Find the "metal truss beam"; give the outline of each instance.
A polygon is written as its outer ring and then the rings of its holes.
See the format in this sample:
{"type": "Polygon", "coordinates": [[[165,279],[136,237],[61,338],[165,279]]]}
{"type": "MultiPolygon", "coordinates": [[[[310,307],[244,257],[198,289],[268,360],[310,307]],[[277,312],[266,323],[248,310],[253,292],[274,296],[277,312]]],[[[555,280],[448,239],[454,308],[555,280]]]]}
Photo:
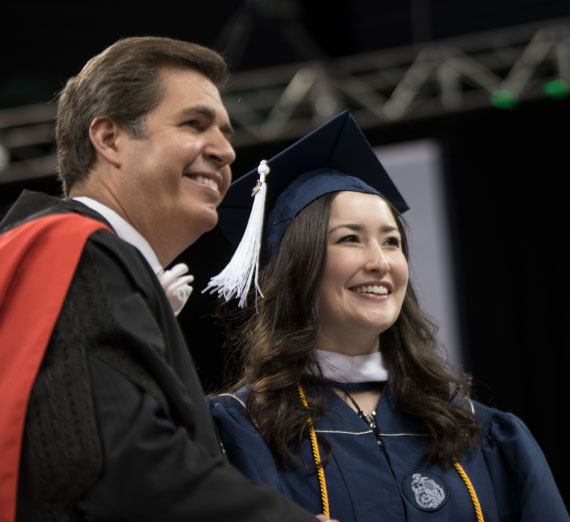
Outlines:
{"type": "MultiPolygon", "coordinates": [[[[427,118],[492,106],[513,107],[526,101],[546,97],[545,85],[555,82],[559,87],[558,95],[565,95],[570,84],[570,18],[550,21],[415,46],[315,62],[305,62],[265,69],[234,73],[224,93],[223,98],[235,128],[235,148],[289,139],[296,139],[343,109],[349,109],[364,130],[400,122],[427,118]]],[[[51,175],[55,172],[55,151],[53,125],[55,106],[47,104],[0,110],[0,183],[51,175]]]]}
{"type": "Polygon", "coordinates": [[[236,127],[236,146],[253,145],[278,139],[298,137],[340,110],[349,109],[363,128],[379,127],[401,121],[406,121],[487,107],[493,105],[511,108],[528,100],[546,97],[545,85],[556,81],[562,89],[570,87],[570,20],[564,19],[431,43],[418,47],[402,48],[322,62],[309,62],[272,69],[235,74],[223,98],[236,127]]]}

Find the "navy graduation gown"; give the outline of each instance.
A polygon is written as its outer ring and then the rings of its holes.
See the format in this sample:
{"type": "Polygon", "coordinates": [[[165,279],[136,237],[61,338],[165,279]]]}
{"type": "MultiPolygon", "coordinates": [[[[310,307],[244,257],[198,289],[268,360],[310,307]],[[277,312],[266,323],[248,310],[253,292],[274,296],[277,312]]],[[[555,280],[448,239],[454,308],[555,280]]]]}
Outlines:
{"type": "MultiPolygon", "coordinates": [[[[330,442],[333,454],[325,469],[331,516],[343,522],[401,521],[416,522],[431,520],[468,522],[476,520],[473,504],[465,484],[455,469],[444,470],[438,465],[430,463],[422,454],[431,437],[424,423],[401,413],[395,406],[387,389],[382,395],[377,408],[377,421],[381,434],[381,445],[368,427],[348,405],[330,389],[327,395],[325,413],[316,426],[316,431],[330,442]]],[[[478,451],[468,451],[461,462],[476,491],[486,522],[513,521],[533,522],[570,520],[542,451],[522,421],[515,416],[474,403],[485,434],[478,451]]],[[[251,479],[269,484],[314,514],[322,511],[317,475],[311,468],[313,459],[309,441],[305,441],[301,450],[301,462],[290,471],[278,470],[267,447],[259,434],[246,418],[243,407],[248,390],[242,389],[235,394],[226,394],[210,399],[211,410],[218,425],[221,437],[231,462],[251,479]]]]}

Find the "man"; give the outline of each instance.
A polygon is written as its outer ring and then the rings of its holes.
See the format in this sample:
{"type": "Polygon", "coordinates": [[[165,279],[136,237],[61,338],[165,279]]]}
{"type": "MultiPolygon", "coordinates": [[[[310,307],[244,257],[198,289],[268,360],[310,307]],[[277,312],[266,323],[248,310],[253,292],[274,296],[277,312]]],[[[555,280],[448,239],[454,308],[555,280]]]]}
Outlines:
{"type": "Polygon", "coordinates": [[[250,483],[229,466],[222,455],[195,371],[168,299],[159,281],[164,269],[181,252],[217,223],[217,207],[228,189],[234,152],[230,142],[231,126],[218,90],[226,78],[226,64],[217,53],[197,45],[165,38],[124,38],[89,61],[77,76],[69,80],[60,97],[57,118],[58,170],[67,198],[58,199],[35,193],[23,193],[0,225],[0,392],[3,398],[0,407],[0,520],[61,521],[92,520],[176,521],[203,520],[260,521],[265,520],[310,521],[316,518],[267,488],[250,483]]]}

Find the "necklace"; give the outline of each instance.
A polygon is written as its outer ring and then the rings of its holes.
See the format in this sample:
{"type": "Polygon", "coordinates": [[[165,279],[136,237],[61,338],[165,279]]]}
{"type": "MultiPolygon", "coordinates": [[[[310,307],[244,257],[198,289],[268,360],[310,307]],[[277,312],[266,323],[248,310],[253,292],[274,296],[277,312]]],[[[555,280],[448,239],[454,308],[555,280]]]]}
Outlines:
{"type": "Polygon", "coordinates": [[[350,394],[346,388],[342,390],[346,396],[352,403],[356,409],[358,415],[370,428],[376,437],[380,445],[381,442],[379,428],[378,430],[376,419],[376,409],[372,410],[369,414],[365,414],[360,407],[354,398],[350,394]]]}

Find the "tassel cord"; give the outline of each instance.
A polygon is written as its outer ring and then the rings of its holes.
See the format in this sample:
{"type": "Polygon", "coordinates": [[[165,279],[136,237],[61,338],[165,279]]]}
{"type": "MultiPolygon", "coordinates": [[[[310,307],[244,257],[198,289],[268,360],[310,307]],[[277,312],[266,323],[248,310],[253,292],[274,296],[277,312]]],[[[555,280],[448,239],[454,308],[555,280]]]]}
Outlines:
{"type": "Polygon", "coordinates": [[[259,287],[259,266],[267,189],[266,177],[270,170],[264,159],[258,168],[260,177],[252,193],[254,200],[252,208],[244,234],[235,252],[227,266],[217,275],[211,278],[203,293],[208,291],[212,293],[217,291],[219,297],[223,297],[226,302],[234,296],[239,299],[238,307],[242,308],[247,305],[247,298],[252,281],[254,282],[257,302],[257,295],[264,297],[259,287]]]}

